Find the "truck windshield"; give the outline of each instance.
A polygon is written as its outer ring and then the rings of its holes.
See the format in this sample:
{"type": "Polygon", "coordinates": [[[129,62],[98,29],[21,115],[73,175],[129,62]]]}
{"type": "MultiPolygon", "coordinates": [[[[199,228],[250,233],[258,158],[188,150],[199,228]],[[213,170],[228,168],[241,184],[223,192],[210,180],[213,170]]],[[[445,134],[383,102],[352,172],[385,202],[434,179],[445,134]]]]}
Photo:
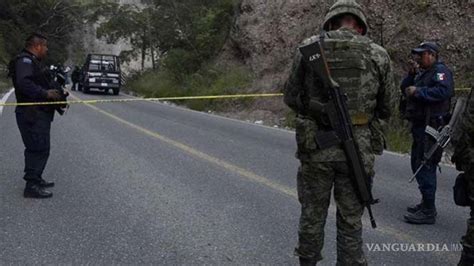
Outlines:
{"type": "Polygon", "coordinates": [[[116,63],[117,61],[115,57],[114,56],[98,55],[91,55],[88,68],[91,71],[111,71],[116,72],[114,71],[119,71],[118,67],[116,63]]]}

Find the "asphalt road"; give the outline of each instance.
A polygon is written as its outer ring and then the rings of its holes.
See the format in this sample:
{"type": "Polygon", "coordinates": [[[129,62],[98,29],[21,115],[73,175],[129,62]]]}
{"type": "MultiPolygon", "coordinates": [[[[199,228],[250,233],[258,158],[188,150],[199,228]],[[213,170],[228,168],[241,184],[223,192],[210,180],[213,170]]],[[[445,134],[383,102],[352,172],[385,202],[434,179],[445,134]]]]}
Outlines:
{"type": "MultiPolygon", "coordinates": [[[[51,155],[44,177],[56,181],[53,198],[44,200],[24,199],[22,193],[23,146],[14,118],[14,108],[6,107],[0,117],[0,264],[155,264],[178,265],[209,264],[213,265],[234,264],[296,265],[298,260],[293,256],[300,208],[296,195],[295,178],[298,162],[294,157],[296,148],[293,132],[241,122],[158,103],[142,102],[112,103],[89,105],[73,105],[64,117],[56,116],[52,129],[52,148],[51,155]]],[[[452,167],[443,167],[439,178],[437,199],[438,219],[436,224],[417,226],[404,223],[402,219],[406,206],[420,201],[416,184],[407,184],[409,157],[386,153],[377,159],[374,195],[382,201],[373,208],[379,228],[375,230],[370,228],[367,215],[363,217],[365,250],[370,265],[455,265],[460,255],[458,243],[465,230],[468,210],[455,206],[452,199],[452,186],[457,173],[452,167]],[[412,243],[427,250],[438,244],[439,251],[400,251],[412,243]],[[376,251],[368,249],[381,247],[391,246],[392,251],[376,251]]],[[[323,265],[334,265],[336,260],[335,208],[332,204],[327,222],[323,265]]],[[[128,97],[98,94],[88,95],[73,93],[81,99],[111,99],[128,97]]],[[[15,101],[12,95],[7,101],[15,101]]]]}

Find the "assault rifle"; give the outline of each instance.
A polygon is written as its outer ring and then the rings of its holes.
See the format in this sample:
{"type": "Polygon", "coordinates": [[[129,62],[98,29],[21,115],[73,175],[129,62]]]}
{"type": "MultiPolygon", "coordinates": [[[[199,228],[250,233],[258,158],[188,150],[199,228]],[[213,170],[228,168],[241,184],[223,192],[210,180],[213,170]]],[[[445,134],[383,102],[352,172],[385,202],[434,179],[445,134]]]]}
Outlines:
{"type": "MultiPolygon", "coordinates": [[[[66,84],[68,68],[66,69],[65,69],[61,66],[57,66],[51,65],[49,69],[48,77],[45,78],[47,78],[50,89],[54,89],[58,91],[61,96],[61,102],[66,102],[69,95],[68,91],[63,90],[66,84]]],[[[57,108],[54,109],[61,115],[63,115],[68,108],[69,106],[68,105],[63,103],[64,104],[53,105],[57,108]]]]}
{"type": "Polygon", "coordinates": [[[435,142],[428,150],[428,151],[424,153],[422,161],[420,165],[417,169],[413,175],[409,180],[410,184],[416,177],[416,176],[431,158],[440,148],[442,150],[450,143],[452,134],[455,129],[466,106],[467,102],[466,98],[459,98],[456,102],[454,110],[449,122],[446,126],[442,127],[439,131],[429,126],[426,126],[425,133],[431,137],[435,142]]]}
{"type": "Polygon", "coordinates": [[[299,48],[304,60],[310,65],[315,74],[321,82],[322,89],[328,93],[329,98],[329,102],[325,103],[321,103],[313,100],[310,101],[310,106],[315,106],[320,114],[325,116],[325,118],[329,123],[331,131],[320,131],[316,132],[316,142],[323,148],[333,145],[342,145],[347,161],[353,173],[353,184],[362,205],[367,208],[369,214],[372,227],[376,229],[376,223],[371,210],[371,205],[379,202],[372,197],[370,178],[365,170],[360,151],[354,137],[352,122],[348,111],[347,102],[347,97],[337,83],[331,77],[330,71],[326,60],[323,48],[324,43],[324,39],[322,36],[320,40],[299,48]]]}

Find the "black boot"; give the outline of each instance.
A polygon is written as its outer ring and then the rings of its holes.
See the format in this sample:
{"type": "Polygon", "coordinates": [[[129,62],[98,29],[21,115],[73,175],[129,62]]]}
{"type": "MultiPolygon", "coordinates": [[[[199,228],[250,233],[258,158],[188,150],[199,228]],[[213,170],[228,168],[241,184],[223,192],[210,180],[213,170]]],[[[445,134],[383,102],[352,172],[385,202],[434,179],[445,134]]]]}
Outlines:
{"type": "Polygon", "coordinates": [[[50,182],[43,179],[42,178],[39,184],[39,186],[40,186],[44,188],[54,187],[55,183],[54,182],[50,182]]]}
{"type": "Polygon", "coordinates": [[[437,214],[435,208],[431,209],[421,208],[421,209],[414,213],[408,213],[408,214],[404,216],[405,220],[407,223],[418,224],[434,224],[436,220],[436,216],[437,214]]]}
{"type": "Polygon", "coordinates": [[[415,213],[422,208],[422,203],[418,203],[420,204],[412,205],[407,207],[407,211],[410,213],[415,213]]]}
{"type": "Polygon", "coordinates": [[[307,258],[299,257],[299,261],[301,266],[315,266],[317,264],[317,260],[313,258],[307,258]]]}
{"type": "MultiPolygon", "coordinates": [[[[420,204],[412,205],[407,207],[407,211],[410,213],[415,213],[423,208],[423,206],[421,202],[420,204]]],[[[435,207],[433,208],[434,210],[434,215],[437,216],[437,212],[435,207]]]]}
{"type": "Polygon", "coordinates": [[[36,184],[27,184],[24,190],[24,194],[23,194],[25,198],[47,198],[52,197],[52,193],[46,190],[38,184],[34,183],[36,184]]]}

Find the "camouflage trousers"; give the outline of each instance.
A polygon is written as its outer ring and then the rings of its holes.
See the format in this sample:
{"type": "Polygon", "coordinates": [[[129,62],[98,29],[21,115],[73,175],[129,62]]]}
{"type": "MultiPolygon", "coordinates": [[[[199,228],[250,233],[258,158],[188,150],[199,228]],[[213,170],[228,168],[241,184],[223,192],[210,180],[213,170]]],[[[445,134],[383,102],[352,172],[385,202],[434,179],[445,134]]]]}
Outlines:
{"type": "Polygon", "coordinates": [[[297,176],[297,186],[299,202],[301,203],[301,214],[299,226],[299,240],[297,248],[295,250],[295,255],[304,258],[312,258],[318,260],[322,260],[321,249],[322,251],[324,240],[324,231],[332,189],[334,185],[334,196],[337,207],[336,217],[337,231],[337,265],[368,265],[362,247],[362,225],[361,218],[363,214],[364,208],[360,203],[351,181],[351,172],[346,162],[320,162],[302,161],[297,176]]]}

